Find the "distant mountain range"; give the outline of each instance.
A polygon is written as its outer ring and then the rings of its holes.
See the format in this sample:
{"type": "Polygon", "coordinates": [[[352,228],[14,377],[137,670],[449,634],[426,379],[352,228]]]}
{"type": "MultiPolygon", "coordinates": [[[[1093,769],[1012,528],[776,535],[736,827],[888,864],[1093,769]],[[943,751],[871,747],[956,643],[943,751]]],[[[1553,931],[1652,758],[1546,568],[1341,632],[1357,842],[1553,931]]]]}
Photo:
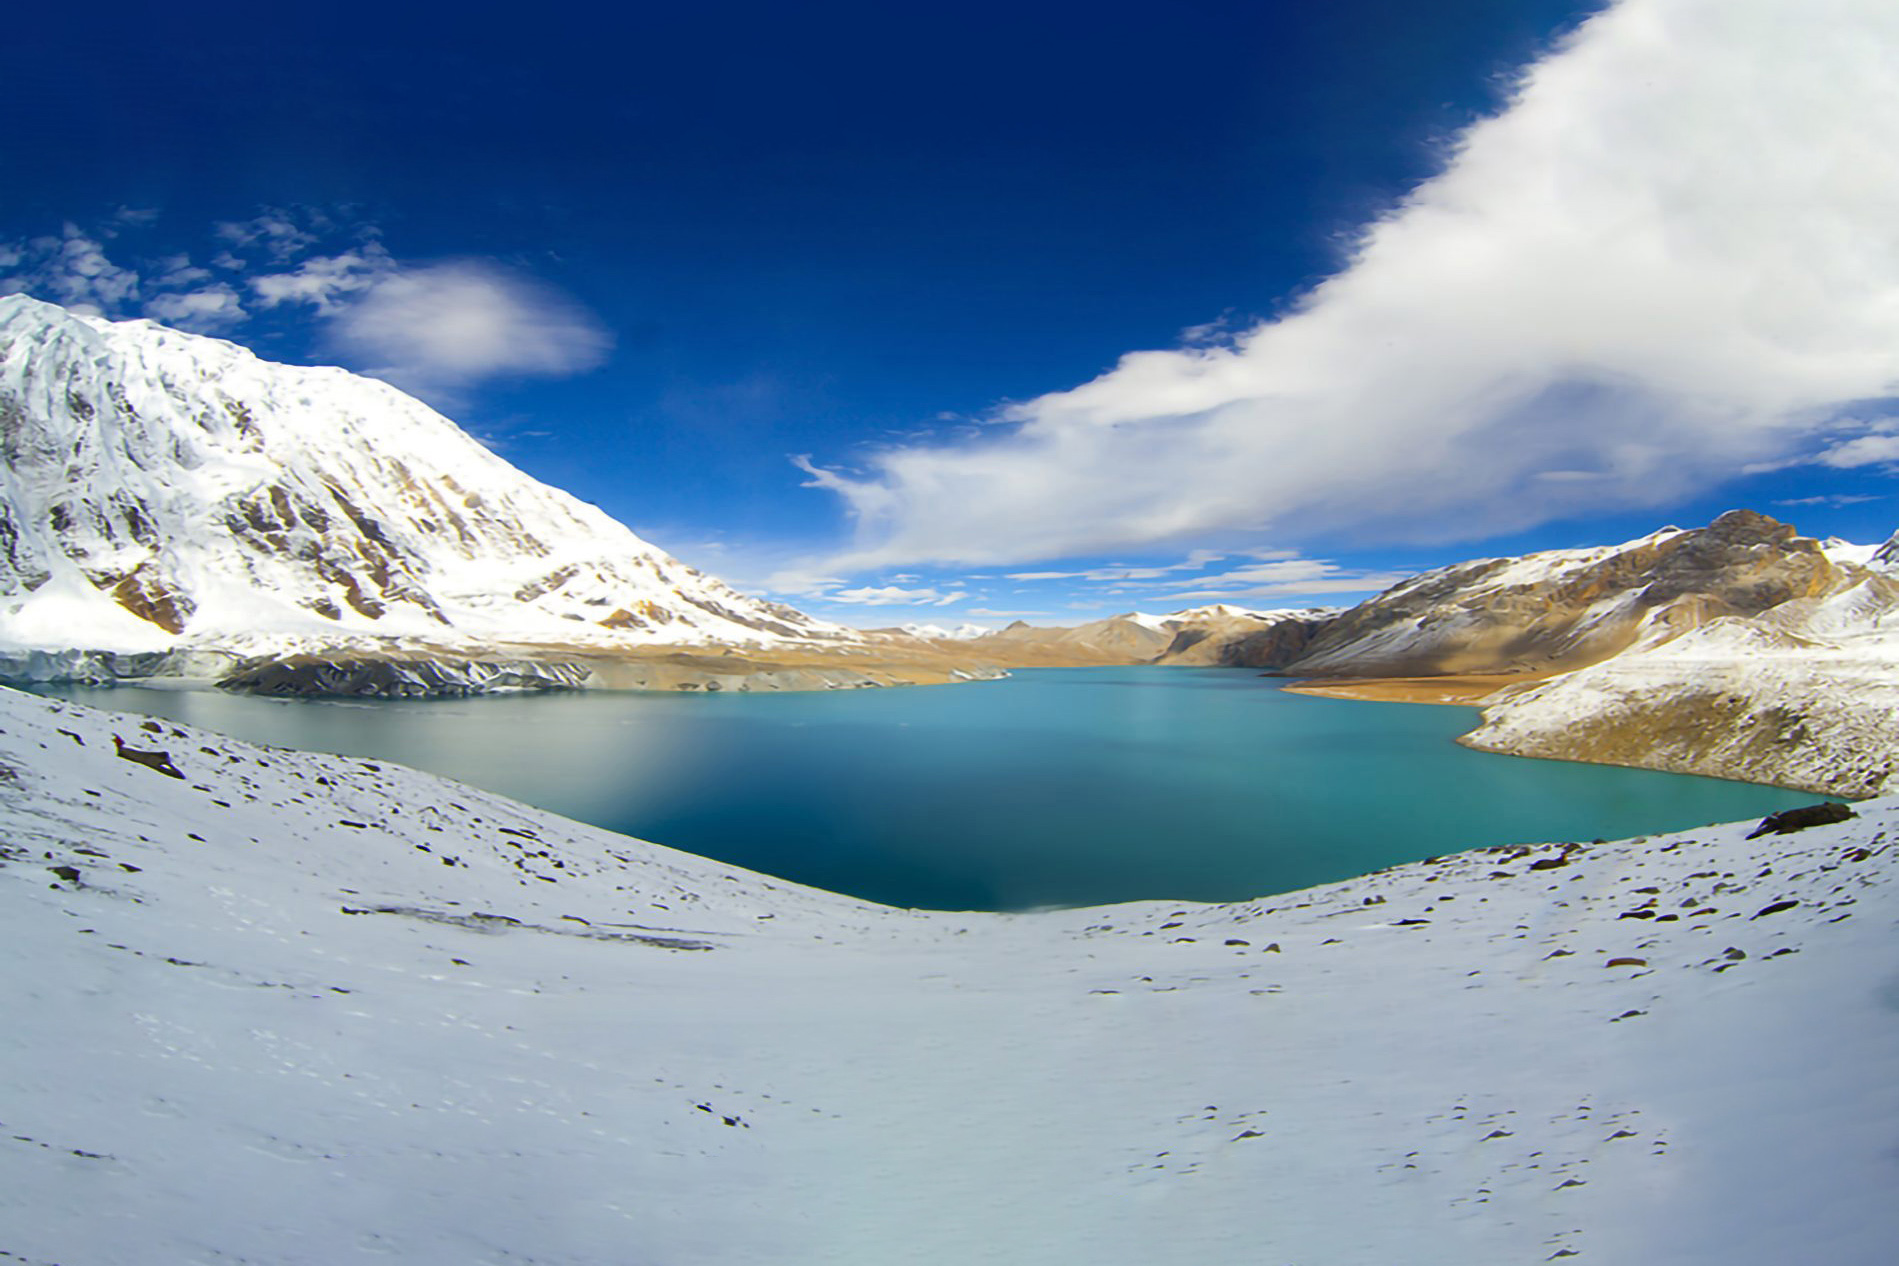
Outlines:
{"type": "Polygon", "coordinates": [[[641,646],[855,641],[852,631],[740,593],[657,549],[598,509],[524,474],[433,410],[389,385],[340,370],[271,364],[237,345],[140,321],[108,322],[15,294],[0,300],[0,646],[141,653],[194,647],[287,652],[354,644],[528,644],[601,650],[641,646]]]}
{"type": "Polygon", "coordinates": [[[1164,615],[1129,612],[1068,628],[913,625],[865,634],[742,594],[657,549],[599,510],[523,474],[436,412],[388,385],[335,369],[274,365],[233,344],[139,321],[109,322],[16,295],[0,299],[0,676],[43,680],[183,676],[278,693],[429,694],[592,685],[693,690],[812,689],[972,679],[1020,666],[1142,663],[1250,667],[1303,679],[1468,678],[1464,697],[1488,708],[1470,743],[1513,752],[1669,768],[1864,795],[1899,779],[1899,536],[1876,547],[1812,539],[1765,515],[1738,509],[1699,529],[1666,528],[1626,544],[1470,561],[1422,573],[1350,609],[1207,606],[1164,615]]]}
{"type": "Polygon", "coordinates": [[[1133,612],[1063,629],[1017,624],[962,645],[1006,665],[1131,662],[1256,667],[1274,676],[1323,682],[1298,688],[1353,696],[1471,702],[1485,707],[1484,722],[1464,742],[1509,753],[1639,766],[1775,783],[1846,795],[1868,795],[1899,784],[1899,536],[1876,547],[1809,538],[1769,516],[1737,509],[1701,529],[1666,528],[1625,544],[1463,562],[1415,576],[1348,610],[1265,611],[1215,606],[1158,617],[1133,612]]]}

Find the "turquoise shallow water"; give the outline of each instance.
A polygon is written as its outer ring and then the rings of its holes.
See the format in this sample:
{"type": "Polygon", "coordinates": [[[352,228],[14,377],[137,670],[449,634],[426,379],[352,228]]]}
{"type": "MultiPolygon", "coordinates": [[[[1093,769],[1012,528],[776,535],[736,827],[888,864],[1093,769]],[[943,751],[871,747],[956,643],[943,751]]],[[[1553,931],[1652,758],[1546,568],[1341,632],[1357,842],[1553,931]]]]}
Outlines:
{"type": "Polygon", "coordinates": [[[1234,901],[1340,879],[1424,856],[1507,842],[1625,837],[1754,816],[1813,799],[1796,793],[1717,780],[1475,753],[1452,742],[1476,723],[1475,709],[1345,701],[1288,694],[1250,670],[1107,668],[1030,670],[991,684],[799,694],[572,694],[416,702],[284,702],[203,690],[49,688],[42,692],[102,707],[166,716],[256,741],[384,758],[443,773],[585,821],[819,887],[904,906],[1008,910],[1152,898],[1234,901]]]}

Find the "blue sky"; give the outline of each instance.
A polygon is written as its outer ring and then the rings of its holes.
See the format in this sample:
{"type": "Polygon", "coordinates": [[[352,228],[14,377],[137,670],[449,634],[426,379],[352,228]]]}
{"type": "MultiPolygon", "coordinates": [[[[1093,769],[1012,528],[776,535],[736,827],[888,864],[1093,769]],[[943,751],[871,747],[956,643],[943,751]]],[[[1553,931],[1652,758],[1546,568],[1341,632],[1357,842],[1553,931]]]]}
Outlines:
{"type": "Polygon", "coordinates": [[[1890,63],[1899,35],[1885,4],[1832,0],[1794,10],[1770,0],[1629,0],[1606,11],[1534,0],[1328,3],[577,6],[98,6],[10,15],[0,154],[0,288],[232,337],[273,358],[374,371],[426,397],[532,474],[592,500],[688,561],[849,623],[1069,620],[1225,600],[1259,607],[1348,600],[1409,570],[1469,556],[1620,539],[1749,504],[1819,533],[1875,541],[1891,532],[1899,344],[1890,63]]]}

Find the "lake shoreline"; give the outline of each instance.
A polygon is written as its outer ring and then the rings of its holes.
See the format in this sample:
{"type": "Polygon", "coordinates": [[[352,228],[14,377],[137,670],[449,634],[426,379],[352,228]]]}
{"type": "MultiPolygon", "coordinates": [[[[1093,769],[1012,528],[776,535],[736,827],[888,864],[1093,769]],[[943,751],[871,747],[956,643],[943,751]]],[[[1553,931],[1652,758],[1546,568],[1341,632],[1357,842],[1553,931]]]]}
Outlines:
{"type": "Polygon", "coordinates": [[[1459,674],[1427,677],[1329,678],[1302,680],[1280,687],[1288,693],[1375,702],[1396,702],[1464,706],[1484,706],[1505,690],[1546,680],[1556,675],[1555,669],[1536,672],[1505,674],[1459,674]]]}
{"type": "Polygon", "coordinates": [[[898,906],[1014,911],[1154,899],[1233,900],[1303,888],[1458,849],[1549,839],[1608,838],[1770,813],[1791,806],[1785,791],[1559,761],[1499,762],[1457,744],[1472,719],[1442,708],[1338,708],[1282,690],[1250,669],[1135,667],[1022,670],[983,689],[706,692],[581,690],[450,699],[274,699],[213,690],[41,687],[40,693],[206,727],[275,746],[336,751],[433,770],[599,826],[812,886],[898,906]],[[1461,789],[1454,802],[1418,815],[1450,785],[1461,789]]]}

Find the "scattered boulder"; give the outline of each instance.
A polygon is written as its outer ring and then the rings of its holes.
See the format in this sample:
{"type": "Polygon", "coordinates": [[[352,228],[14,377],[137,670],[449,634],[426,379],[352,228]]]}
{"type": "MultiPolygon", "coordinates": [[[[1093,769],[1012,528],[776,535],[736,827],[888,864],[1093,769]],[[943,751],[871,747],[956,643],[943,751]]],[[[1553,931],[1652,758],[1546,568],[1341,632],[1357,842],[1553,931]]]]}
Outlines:
{"type": "Polygon", "coordinates": [[[172,762],[167,751],[145,751],[128,747],[120,737],[115,734],[113,738],[116,754],[121,758],[151,769],[164,775],[182,780],[185,776],[172,762]]]}
{"type": "Polygon", "coordinates": [[[1767,816],[1747,838],[1751,839],[1770,834],[1785,834],[1812,827],[1844,821],[1858,816],[1848,806],[1834,801],[1781,811],[1767,816]]]}

